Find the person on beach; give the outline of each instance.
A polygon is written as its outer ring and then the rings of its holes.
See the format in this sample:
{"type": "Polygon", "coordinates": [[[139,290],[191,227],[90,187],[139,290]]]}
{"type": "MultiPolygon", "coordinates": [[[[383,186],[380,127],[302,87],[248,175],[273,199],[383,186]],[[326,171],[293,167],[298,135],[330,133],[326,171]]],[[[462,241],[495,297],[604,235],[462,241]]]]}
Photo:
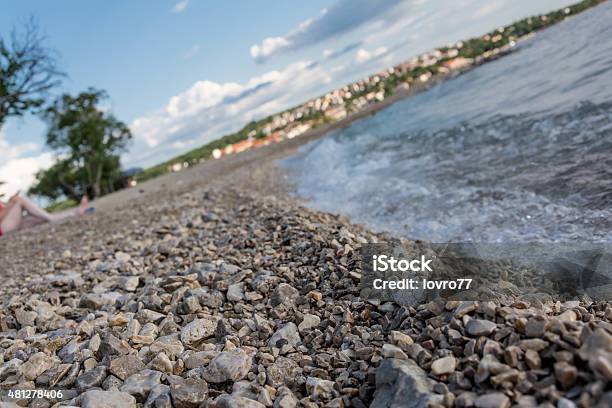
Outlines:
{"type": "Polygon", "coordinates": [[[18,192],[10,198],[5,205],[0,200],[0,236],[19,230],[43,223],[60,221],[68,218],[78,216],[90,211],[92,208],[88,208],[89,201],[86,195],[83,197],[78,207],[55,213],[50,213],[41,208],[27,198],[22,196],[18,192]],[[24,217],[24,211],[28,213],[24,217]]]}

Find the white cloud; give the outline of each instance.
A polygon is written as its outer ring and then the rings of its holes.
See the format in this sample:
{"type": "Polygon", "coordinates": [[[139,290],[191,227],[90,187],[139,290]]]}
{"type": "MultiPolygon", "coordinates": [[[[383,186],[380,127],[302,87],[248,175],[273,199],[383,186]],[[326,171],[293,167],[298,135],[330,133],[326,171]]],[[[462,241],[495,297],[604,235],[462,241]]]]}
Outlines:
{"type": "Polygon", "coordinates": [[[6,182],[7,184],[0,185],[0,193],[10,196],[19,190],[26,191],[31,185],[35,179],[35,173],[41,169],[46,168],[52,165],[54,159],[52,153],[43,153],[26,157],[22,156],[39,150],[40,146],[34,143],[27,143],[16,145],[12,145],[7,141],[4,133],[0,129],[0,150],[2,153],[2,162],[0,162],[0,181],[6,182]]]}
{"type": "Polygon", "coordinates": [[[317,93],[321,86],[331,81],[330,75],[318,64],[307,61],[300,61],[280,70],[274,70],[241,83],[230,82],[220,83],[206,80],[198,81],[187,90],[170,98],[166,106],[154,113],[135,119],[130,126],[135,138],[135,144],[131,152],[123,161],[126,166],[153,164],[189,147],[198,146],[237,130],[250,120],[258,119],[298,103],[307,95],[317,93]]]}
{"type": "Polygon", "coordinates": [[[262,62],[273,56],[287,51],[300,49],[304,47],[322,42],[331,38],[336,38],[361,26],[384,14],[388,13],[399,4],[407,1],[389,0],[338,0],[331,8],[322,10],[319,16],[307,20],[299,24],[297,28],[283,36],[268,37],[258,45],[253,45],[250,49],[251,57],[258,62],[262,62]]]}
{"type": "Polygon", "coordinates": [[[358,63],[363,63],[372,59],[379,57],[383,55],[387,52],[387,47],[378,47],[373,51],[369,51],[363,48],[358,50],[355,55],[355,61],[358,63]]]}
{"type": "Polygon", "coordinates": [[[262,45],[252,45],[250,48],[250,53],[251,57],[257,61],[262,61],[266,59],[272,55],[290,47],[291,43],[286,38],[282,37],[271,37],[263,40],[262,45]]]}
{"type": "Polygon", "coordinates": [[[189,4],[189,0],[182,0],[175,4],[175,5],[172,10],[175,13],[180,13],[184,11],[185,11],[189,4]]]}

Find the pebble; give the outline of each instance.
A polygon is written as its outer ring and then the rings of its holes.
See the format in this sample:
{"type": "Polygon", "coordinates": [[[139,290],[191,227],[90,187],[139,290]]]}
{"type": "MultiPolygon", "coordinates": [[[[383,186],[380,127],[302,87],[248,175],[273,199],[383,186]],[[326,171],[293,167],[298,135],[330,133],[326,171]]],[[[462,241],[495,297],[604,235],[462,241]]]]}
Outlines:
{"type": "Polygon", "coordinates": [[[497,327],[496,323],[488,320],[475,319],[471,319],[466,325],[466,332],[470,335],[475,337],[482,336],[487,336],[491,334],[497,327]]]}
{"type": "Polygon", "coordinates": [[[447,356],[436,360],[432,363],[431,367],[431,371],[433,375],[440,376],[440,375],[449,374],[455,371],[457,365],[457,361],[455,357],[451,356],[447,356]]]}
{"type": "Polygon", "coordinates": [[[301,341],[300,335],[297,327],[294,322],[289,322],[284,325],[273,334],[268,341],[269,347],[277,347],[279,348],[287,345],[295,348],[301,341]]]}
{"type": "Polygon", "coordinates": [[[332,398],[335,394],[334,385],[333,381],[326,380],[314,377],[308,377],[306,381],[306,388],[308,395],[310,395],[312,399],[316,401],[323,400],[328,400],[332,398]]]}
{"type": "Polygon", "coordinates": [[[496,392],[479,396],[475,400],[473,405],[477,408],[510,408],[511,402],[508,397],[502,393],[496,392]]]}
{"type": "Polygon", "coordinates": [[[80,399],[82,408],[136,408],[136,399],[128,393],[122,392],[115,390],[106,391],[98,390],[91,390],[83,393],[80,399]]]}
{"type": "Polygon", "coordinates": [[[29,380],[34,380],[50,368],[51,368],[55,361],[53,357],[42,352],[37,352],[31,356],[27,361],[20,366],[18,370],[20,375],[24,377],[24,379],[29,380]]]}
{"type": "Polygon", "coordinates": [[[252,358],[244,350],[237,348],[232,350],[222,352],[215,356],[203,372],[202,376],[208,383],[222,383],[228,381],[238,381],[245,377],[251,368],[252,362],[251,363],[252,358]]]}
{"type": "Polygon", "coordinates": [[[149,392],[159,384],[161,379],[162,373],[152,370],[145,369],[127,378],[121,387],[120,390],[134,396],[141,401],[145,400],[149,392]]]}
{"type": "Polygon", "coordinates": [[[173,380],[170,389],[172,400],[176,408],[195,408],[204,402],[208,394],[208,385],[204,380],[192,378],[182,379],[173,380]]]}
{"type": "Polygon", "coordinates": [[[320,324],[321,320],[318,316],[311,314],[305,314],[302,320],[298,326],[298,329],[301,334],[304,334],[310,330],[316,327],[320,324]]]}
{"type": "Polygon", "coordinates": [[[193,345],[198,342],[202,340],[210,337],[214,335],[217,324],[217,320],[212,318],[207,318],[205,319],[197,319],[189,323],[184,327],[182,329],[180,333],[180,339],[183,344],[188,345],[193,345]]]}
{"type": "Polygon", "coordinates": [[[122,380],[125,380],[132,375],[145,369],[145,365],[139,357],[135,355],[124,355],[114,359],[110,362],[109,371],[118,378],[122,380]]]}
{"type": "Polygon", "coordinates": [[[77,388],[81,390],[85,390],[90,388],[97,387],[101,385],[105,379],[107,375],[107,368],[104,366],[97,366],[91,370],[84,373],[77,377],[76,382],[77,388]]]}

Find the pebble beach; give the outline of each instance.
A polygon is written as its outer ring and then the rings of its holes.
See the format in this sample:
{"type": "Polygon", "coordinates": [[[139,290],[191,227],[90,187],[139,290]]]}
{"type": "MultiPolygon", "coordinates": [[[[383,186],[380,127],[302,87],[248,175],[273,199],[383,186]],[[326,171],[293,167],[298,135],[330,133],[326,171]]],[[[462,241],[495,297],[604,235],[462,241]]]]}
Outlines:
{"type": "Polygon", "coordinates": [[[612,407],[612,304],[506,299],[495,301],[436,301],[412,307],[360,299],[358,286],[361,276],[360,245],[384,241],[390,237],[367,230],[340,216],[310,210],[292,195],[282,170],[272,162],[293,150],[298,142],[221,159],[161,178],[101,200],[95,213],[59,224],[41,226],[0,239],[0,390],[47,389],[63,390],[62,399],[4,399],[3,406],[158,407],[440,407],[506,408],[511,407],[612,407]]]}

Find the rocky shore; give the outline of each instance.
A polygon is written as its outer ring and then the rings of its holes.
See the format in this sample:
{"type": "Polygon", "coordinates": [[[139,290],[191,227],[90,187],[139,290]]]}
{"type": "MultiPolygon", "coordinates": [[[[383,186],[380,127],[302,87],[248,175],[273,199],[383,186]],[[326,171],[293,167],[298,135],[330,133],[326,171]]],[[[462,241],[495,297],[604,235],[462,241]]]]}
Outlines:
{"type": "Polygon", "coordinates": [[[427,407],[612,407],[612,306],[601,303],[518,301],[437,301],[414,308],[359,299],[358,284],[361,276],[360,245],[386,239],[342,218],[309,210],[280,193],[270,197],[261,185],[267,176],[247,168],[240,182],[196,183],[175,191],[131,200],[129,204],[59,225],[47,225],[0,240],[0,387],[5,397],[7,391],[28,388],[65,390],[61,399],[6,399],[4,406],[161,407],[427,407]]]}

